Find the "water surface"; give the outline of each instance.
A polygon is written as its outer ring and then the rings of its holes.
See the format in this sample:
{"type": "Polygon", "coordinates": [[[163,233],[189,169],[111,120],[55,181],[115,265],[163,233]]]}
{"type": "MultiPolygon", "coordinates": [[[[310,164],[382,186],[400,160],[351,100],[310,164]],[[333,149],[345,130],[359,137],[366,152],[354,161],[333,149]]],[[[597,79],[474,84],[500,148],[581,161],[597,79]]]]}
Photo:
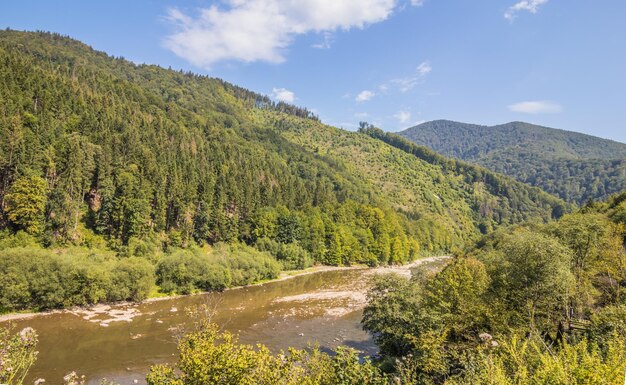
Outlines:
{"type": "Polygon", "coordinates": [[[275,352],[290,346],[302,348],[314,343],[325,349],[332,349],[340,345],[349,345],[368,355],[376,353],[376,348],[368,334],[364,332],[359,324],[365,299],[364,294],[371,272],[363,269],[327,271],[295,277],[291,279],[217,293],[176,298],[141,304],[94,308],[94,312],[83,311],[58,313],[12,322],[16,328],[33,327],[39,333],[38,359],[30,373],[27,384],[38,378],[45,378],[48,384],[60,383],[63,376],[72,371],[86,376],[89,384],[98,384],[103,377],[121,384],[144,383],[144,376],[152,364],[176,361],[176,339],[183,330],[189,330],[200,316],[190,314],[187,310],[205,305],[215,310],[212,320],[226,330],[239,334],[241,343],[263,343],[275,352]]]}

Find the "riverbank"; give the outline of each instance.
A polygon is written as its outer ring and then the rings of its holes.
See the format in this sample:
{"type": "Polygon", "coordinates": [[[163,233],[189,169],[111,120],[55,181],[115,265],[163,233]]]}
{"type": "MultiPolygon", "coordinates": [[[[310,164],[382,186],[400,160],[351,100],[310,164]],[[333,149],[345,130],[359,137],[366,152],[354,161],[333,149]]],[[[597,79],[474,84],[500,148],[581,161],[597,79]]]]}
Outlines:
{"type": "MultiPolygon", "coordinates": [[[[418,260],[406,265],[394,266],[381,266],[373,268],[366,268],[362,275],[363,279],[352,282],[343,287],[339,290],[331,288],[318,290],[305,293],[277,298],[274,302],[279,303],[287,304],[291,303],[294,309],[296,303],[325,303],[322,307],[326,317],[342,317],[360,310],[366,307],[367,303],[367,293],[370,287],[371,279],[373,276],[393,273],[404,277],[408,279],[411,277],[411,270],[420,265],[433,264],[451,257],[446,256],[438,256],[418,260]]],[[[308,306],[305,312],[316,311],[308,306]]],[[[440,266],[434,266],[435,270],[440,266]]]]}
{"type": "MultiPolygon", "coordinates": [[[[331,266],[319,265],[302,270],[282,271],[278,278],[264,281],[249,285],[227,288],[226,291],[237,290],[247,287],[264,285],[271,283],[279,282],[306,275],[330,271],[369,269],[373,274],[386,273],[394,273],[406,276],[410,276],[410,270],[422,264],[434,262],[450,258],[449,256],[435,256],[419,259],[409,264],[396,266],[382,266],[371,268],[365,265],[347,266],[331,266]]],[[[55,314],[68,313],[85,315],[88,317],[93,314],[111,311],[111,306],[120,307],[167,300],[205,294],[207,292],[199,292],[197,293],[182,295],[171,295],[152,297],[140,302],[134,303],[128,303],[98,304],[86,307],[75,307],[67,309],[58,309],[39,312],[33,312],[11,313],[0,315],[0,323],[29,319],[36,317],[43,317],[55,314]]]]}

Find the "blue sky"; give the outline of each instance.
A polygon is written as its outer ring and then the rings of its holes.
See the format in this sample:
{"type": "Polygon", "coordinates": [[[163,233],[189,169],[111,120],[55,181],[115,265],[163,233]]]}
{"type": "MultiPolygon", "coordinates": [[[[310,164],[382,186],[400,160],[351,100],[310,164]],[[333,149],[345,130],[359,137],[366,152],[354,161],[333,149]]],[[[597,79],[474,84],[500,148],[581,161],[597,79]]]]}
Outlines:
{"type": "Polygon", "coordinates": [[[313,109],[327,123],[354,130],[362,119],[391,131],[396,131],[426,120],[445,119],[488,125],[520,120],[626,142],[626,0],[534,0],[255,0],[185,1],[152,0],[98,1],[45,1],[19,0],[0,3],[0,26],[23,30],[47,30],[69,35],[107,53],[141,63],[148,63],[215,76],[258,92],[313,109]]]}

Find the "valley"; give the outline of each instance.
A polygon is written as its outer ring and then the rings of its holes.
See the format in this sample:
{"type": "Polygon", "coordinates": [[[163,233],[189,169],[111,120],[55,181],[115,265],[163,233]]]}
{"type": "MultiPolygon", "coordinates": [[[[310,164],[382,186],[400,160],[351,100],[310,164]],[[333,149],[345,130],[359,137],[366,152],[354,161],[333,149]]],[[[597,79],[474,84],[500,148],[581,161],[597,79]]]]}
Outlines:
{"type": "MultiPolygon", "coordinates": [[[[0,383],[10,385],[39,384],[90,385],[139,384],[156,385],[239,384],[330,385],[433,385],[620,384],[626,365],[626,143],[520,122],[488,127],[436,119],[395,133],[364,121],[348,130],[319,117],[317,109],[300,107],[292,90],[273,87],[271,97],[209,75],[208,66],[196,73],[128,60],[99,51],[74,38],[56,33],[0,30],[0,383]]],[[[353,100],[352,117],[374,117],[357,109],[394,94],[411,93],[433,70],[429,61],[422,61],[410,78],[387,80],[375,88],[340,97],[353,100]]],[[[511,103],[509,112],[561,113],[562,107],[548,101],[511,103]]],[[[201,24],[178,33],[196,33],[225,11],[216,6],[205,12],[201,24]]],[[[543,2],[522,2],[504,14],[512,25],[516,11],[535,11],[543,2]]],[[[391,115],[402,124],[413,124],[409,108],[391,115]]],[[[169,10],[169,21],[190,22],[183,10],[169,10]]],[[[248,11],[249,1],[224,2],[223,7],[248,11]]]]}

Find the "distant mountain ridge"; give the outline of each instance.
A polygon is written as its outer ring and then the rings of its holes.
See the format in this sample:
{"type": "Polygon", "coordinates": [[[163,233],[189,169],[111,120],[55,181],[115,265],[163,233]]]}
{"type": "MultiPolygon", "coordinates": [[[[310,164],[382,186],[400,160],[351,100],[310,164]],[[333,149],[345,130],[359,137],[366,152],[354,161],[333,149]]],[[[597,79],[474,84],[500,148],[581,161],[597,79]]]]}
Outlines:
{"type": "Polygon", "coordinates": [[[435,120],[409,128],[398,134],[420,145],[426,146],[444,155],[464,160],[513,177],[523,182],[537,186],[570,202],[581,203],[589,199],[602,199],[612,194],[626,189],[626,144],[585,134],[540,126],[522,122],[514,122],[493,126],[487,126],[443,120],[435,120]]]}

